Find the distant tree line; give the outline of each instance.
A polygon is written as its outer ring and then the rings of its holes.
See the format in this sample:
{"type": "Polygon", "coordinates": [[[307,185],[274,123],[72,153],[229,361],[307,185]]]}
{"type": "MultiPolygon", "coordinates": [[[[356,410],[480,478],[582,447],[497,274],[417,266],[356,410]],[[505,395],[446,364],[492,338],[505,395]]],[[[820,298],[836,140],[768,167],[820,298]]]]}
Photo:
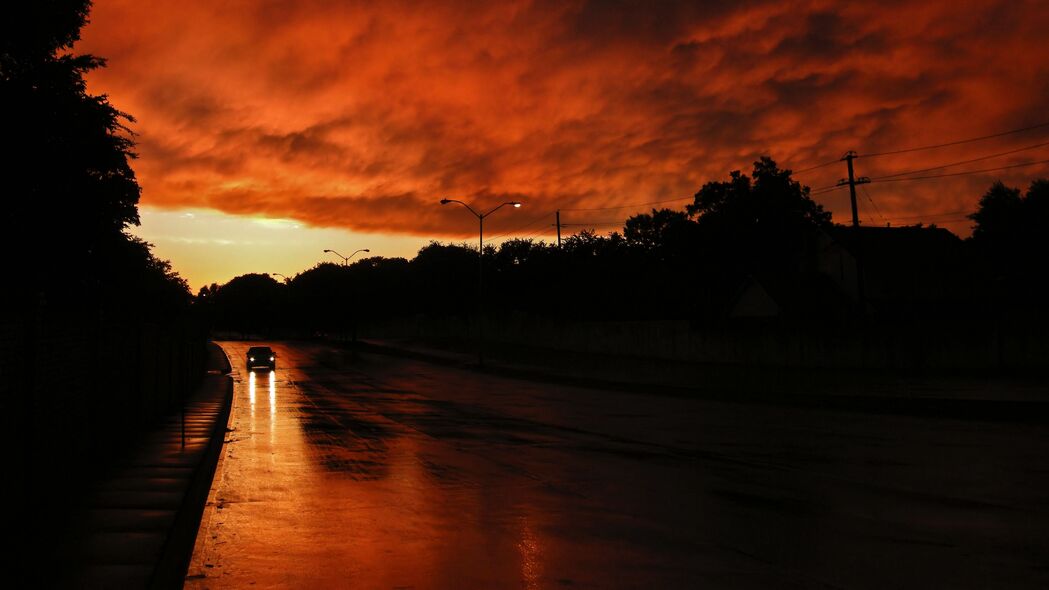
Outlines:
{"type": "MultiPolygon", "coordinates": [[[[726,181],[706,183],[683,210],[660,209],[628,218],[623,229],[603,236],[589,229],[567,238],[561,246],[529,239],[512,239],[484,249],[484,306],[490,317],[515,313],[578,320],[632,320],[687,319],[702,325],[725,322],[743,284],[750,280],[773,286],[802,284],[823,237],[843,231],[790,173],[765,156],[756,162],[750,175],[735,170],[726,181]]],[[[324,262],[281,283],[264,274],[240,275],[224,285],[205,286],[196,297],[196,307],[215,327],[246,332],[307,334],[334,330],[347,331],[361,323],[399,317],[472,317],[478,313],[477,249],[466,245],[431,242],[412,259],[375,257],[361,259],[348,267],[324,262]]],[[[971,291],[956,294],[972,314],[987,313],[986,298],[995,298],[994,291],[981,288],[988,281],[1007,285],[1013,303],[1034,295],[1037,285],[1045,286],[1044,260],[1049,232],[1046,180],[1036,180],[1025,195],[997,183],[986,193],[972,217],[976,231],[958,248],[956,266],[972,274],[971,291]]],[[[803,307],[797,322],[814,322],[817,304],[803,307]]],[[[924,314],[956,313],[957,307],[932,305],[924,314]]]]}

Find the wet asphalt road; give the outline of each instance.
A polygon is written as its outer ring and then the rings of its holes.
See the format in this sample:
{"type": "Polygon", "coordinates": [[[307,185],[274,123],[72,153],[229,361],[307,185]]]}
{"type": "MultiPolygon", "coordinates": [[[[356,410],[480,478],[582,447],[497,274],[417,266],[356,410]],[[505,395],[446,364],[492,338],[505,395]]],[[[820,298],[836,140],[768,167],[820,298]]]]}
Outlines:
{"type": "Polygon", "coordinates": [[[236,383],[232,424],[198,537],[186,587],[495,588],[1049,588],[1049,428],[1043,425],[922,418],[736,404],[611,392],[509,379],[399,358],[367,355],[355,360],[320,344],[277,344],[278,371],[249,374],[242,366],[248,343],[226,342],[236,383]]]}

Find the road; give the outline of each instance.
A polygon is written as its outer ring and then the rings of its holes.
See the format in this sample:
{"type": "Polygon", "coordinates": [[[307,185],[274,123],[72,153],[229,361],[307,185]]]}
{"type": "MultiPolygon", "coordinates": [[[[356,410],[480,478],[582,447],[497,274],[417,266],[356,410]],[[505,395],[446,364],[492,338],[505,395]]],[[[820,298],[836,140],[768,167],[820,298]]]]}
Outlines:
{"type": "Polygon", "coordinates": [[[249,342],[223,342],[236,378],[232,428],[212,489],[187,579],[188,588],[259,587],[421,588],[1049,588],[1049,426],[941,419],[729,403],[607,391],[524,381],[394,357],[364,355],[357,359],[319,344],[277,343],[278,371],[249,374],[242,365],[249,342]]]}

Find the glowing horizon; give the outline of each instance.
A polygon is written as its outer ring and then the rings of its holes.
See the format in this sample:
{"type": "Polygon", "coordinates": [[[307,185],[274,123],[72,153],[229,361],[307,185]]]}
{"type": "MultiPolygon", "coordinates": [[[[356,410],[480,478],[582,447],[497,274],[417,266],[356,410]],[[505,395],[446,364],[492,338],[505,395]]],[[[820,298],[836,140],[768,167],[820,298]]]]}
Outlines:
{"type": "Polygon", "coordinates": [[[322,262],[342,262],[337,258],[322,252],[326,248],[351,251],[366,247],[373,251],[366,256],[404,257],[410,259],[430,240],[420,237],[371,234],[331,228],[313,228],[294,220],[231,215],[208,209],[182,210],[167,210],[144,206],[140,208],[141,225],[130,232],[154,245],[154,252],[159,258],[172,261],[174,267],[189,284],[193,293],[212,283],[223,284],[236,276],[249,273],[270,274],[280,273],[290,278],[322,262]]]}

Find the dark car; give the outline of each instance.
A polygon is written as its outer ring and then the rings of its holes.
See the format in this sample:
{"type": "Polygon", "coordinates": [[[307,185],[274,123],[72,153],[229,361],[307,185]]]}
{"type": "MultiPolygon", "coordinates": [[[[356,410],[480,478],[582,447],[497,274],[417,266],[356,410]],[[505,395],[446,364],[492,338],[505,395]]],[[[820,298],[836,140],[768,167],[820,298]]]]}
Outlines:
{"type": "Polygon", "coordinates": [[[256,346],[249,349],[247,355],[247,369],[250,371],[256,368],[266,368],[271,371],[275,371],[276,361],[276,353],[270,347],[262,346],[256,346]]]}

